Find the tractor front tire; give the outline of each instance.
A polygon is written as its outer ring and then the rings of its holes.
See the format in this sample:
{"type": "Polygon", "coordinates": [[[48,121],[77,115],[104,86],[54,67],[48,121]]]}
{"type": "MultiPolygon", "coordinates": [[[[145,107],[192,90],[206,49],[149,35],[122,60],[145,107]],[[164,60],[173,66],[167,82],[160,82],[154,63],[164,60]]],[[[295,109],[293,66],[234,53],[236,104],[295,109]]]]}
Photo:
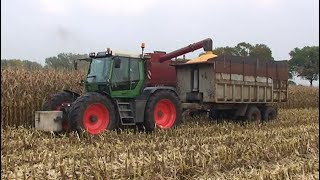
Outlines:
{"type": "MultiPolygon", "coordinates": [[[[70,93],[66,92],[60,92],[55,94],[54,94],[50,96],[50,98],[45,101],[42,105],[41,111],[60,111],[63,103],[70,103],[74,102],[77,98],[78,97],[70,93]]],[[[70,128],[69,124],[68,124],[67,120],[63,120],[62,122],[62,126],[64,131],[68,131],[70,128]]]]}
{"type": "Polygon", "coordinates": [[[111,100],[107,97],[101,94],[94,92],[89,92],[80,97],[74,102],[72,104],[69,110],[68,119],[72,130],[80,133],[83,129],[90,134],[94,135],[99,134],[106,130],[114,130],[118,128],[118,122],[116,118],[115,109],[113,104],[111,100]]]}
{"type": "Polygon", "coordinates": [[[153,132],[155,129],[157,127],[161,129],[167,129],[178,126],[182,121],[182,107],[181,103],[179,99],[172,91],[166,90],[162,90],[155,92],[149,99],[146,106],[144,125],[146,132],[153,132]]]}

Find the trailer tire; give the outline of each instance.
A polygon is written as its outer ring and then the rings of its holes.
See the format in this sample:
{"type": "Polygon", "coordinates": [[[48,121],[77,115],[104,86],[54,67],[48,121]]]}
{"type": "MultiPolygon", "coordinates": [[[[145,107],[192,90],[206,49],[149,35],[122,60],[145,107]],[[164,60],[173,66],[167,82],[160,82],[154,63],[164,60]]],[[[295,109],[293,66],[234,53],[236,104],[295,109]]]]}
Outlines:
{"type": "MultiPolygon", "coordinates": [[[[42,105],[42,106],[41,110],[44,111],[61,110],[61,107],[63,103],[70,103],[74,102],[77,98],[79,96],[74,96],[73,94],[66,92],[60,92],[55,94],[54,94],[49,97],[42,105]]],[[[62,126],[64,131],[69,131],[70,127],[70,126],[67,121],[67,120],[64,119],[62,122],[62,126]]]]}
{"type": "Polygon", "coordinates": [[[220,118],[219,110],[212,108],[211,108],[209,112],[209,119],[214,120],[219,120],[220,118]]]}
{"type": "Polygon", "coordinates": [[[73,131],[77,131],[78,133],[84,130],[90,134],[94,135],[99,134],[106,130],[114,130],[118,128],[118,121],[116,117],[115,110],[114,106],[111,100],[107,97],[101,94],[94,92],[89,92],[80,97],[75,101],[72,104],[69,110],[68,119],[70,124],[73,131]]]}
{"type": "Polygon", "coordinates": [[[155,126],[161,129],[168,129],[174,127],[176,127],[181,124],[182,120],[182,107],[181,103],[179,99],[173,92],[166,90],[162,90],[155,92],[149,99],[146,106],[144,125],[146,132],[151,132],[155,130],[155,126]]]}
{"type": "Polygon", "coordinates": [[[269,121],[274,120],[278,117],[277,116],[278,113],[276,108],[271,106],[267,106],[263,108],[262,111],[262,120],[265,121],[269,121]]]}
{"type": "Polygon", "coordinates": [[[259,109],[255,106],[249,106],[248,108],[245,116],[246,120],[250,120],[248,121],[253,122],[260,123],[261,121],[261,113],[259,109]]]}
{"type": "Polygon", "coordinates": [[[207,111],[201,110],[193,110],[195,111],[191,111],[190,110],[189,115],[191,118],[199,117],[207,115],[207,111]]]}

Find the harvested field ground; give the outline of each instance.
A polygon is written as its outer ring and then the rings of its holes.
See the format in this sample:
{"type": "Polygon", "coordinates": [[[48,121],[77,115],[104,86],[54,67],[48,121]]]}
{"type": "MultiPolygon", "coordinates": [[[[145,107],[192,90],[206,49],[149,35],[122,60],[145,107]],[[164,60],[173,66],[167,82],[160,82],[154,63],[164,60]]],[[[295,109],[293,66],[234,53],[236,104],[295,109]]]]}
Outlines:
{"type": "Polygon", "coordinates": [[[279,115],[276,121],[266,123],[260,126],[255,124],[241,124],[226,121],[221,123],[212,122],[204,118],[186,119],[184,124],[179,128],[166,131],[157,131],[152,134],[138,133],[128,130],[121,133],[108,131],[98,136],[88,136],[84,134],[80,137],[75,134],[51,134],[24,128],[13,128],[1,129],[1,179],[21,179],[25,178],[46,179],[151,179],[290,179],[319,179],[319,108],[311,108],[309,109],[280,109],[279,115]]]}

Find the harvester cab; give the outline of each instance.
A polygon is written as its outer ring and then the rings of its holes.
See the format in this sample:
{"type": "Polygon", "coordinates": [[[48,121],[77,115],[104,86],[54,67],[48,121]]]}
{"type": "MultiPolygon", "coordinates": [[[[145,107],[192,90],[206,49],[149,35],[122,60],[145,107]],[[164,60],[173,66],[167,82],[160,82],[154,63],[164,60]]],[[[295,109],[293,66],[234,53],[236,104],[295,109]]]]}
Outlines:
{"type": "MultiPolygon", "coordinates": [[[[201,56],[201,60],[213,57],[212,50],[212,39],[205,39],[205,40],[195,43],[170,53],[155,51],[152,53],[144,53],[145,44],[141,43],[142,53],[136,55],[111,51],[109,47],[106,51],[89,54],[89,58],[81,59],[89,62],[89,66],[86,78],[83,82],[86,93],[82,95],[67,90],[53,95],[44,104],[42,110],[36,113],[36,128],[47,131],[51,128],[52,131],[84,130],[92,134],[98,134],[107,129],[116,129],[123,126],[136,126],[147,131],[152,131],[156,128],[167,129],[181,124],[182,114],[181,102],[176,92],[176,74],[175,67],[171,65],[172,59],[201,48],[205,50],[205,54],[201,56]],[[61,109],[63,104],[68,104],[68,109],[61,109]],[[41,114],[50,114],[51,120],[48,116],[42,117],[41,114]],[[61,110],[64,110],[61,116],[61,110]]],[[[77,62],[74,67],[77,69],[77,62]]]]}

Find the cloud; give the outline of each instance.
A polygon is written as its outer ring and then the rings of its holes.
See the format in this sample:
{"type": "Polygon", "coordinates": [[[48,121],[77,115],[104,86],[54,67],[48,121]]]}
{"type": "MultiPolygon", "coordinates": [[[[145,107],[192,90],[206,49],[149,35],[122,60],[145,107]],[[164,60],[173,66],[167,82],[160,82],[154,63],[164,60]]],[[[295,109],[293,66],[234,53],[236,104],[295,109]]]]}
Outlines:
{"type": "Polygon", "coordinates": [[[47,12],[53,14],[63,14],[67,13],[68,7],[66,1],[60,0],[39,0],[40,3],[43,7],[45,12],[47,12]]]}
{"type": "Polygon", "coordinates": [[[122,16],[135,15],[143,13],[148,7],[152,3],[148,0],[134,0],[136,1],[128,0],[107,0],[109,1],[103,0],[67,0],[69,1],[61,0],[38,0],[44,9],[45,12],[56,15],[64,15],[69,12],[75,10],[80,11],[80,13],[88,13],[98,15],[107,15],[122,16]]]}
{"type": "Polygon", "coordinates": [[[141,13],[148,8],[149,5],[151,4],[149,0],[134,0],[136,1],[128,0],[111,0],[107,1],[103,0],[78,0],[80,1],[76,1],[85,9],[96,14],[102,14],[107,15],[105,14],[118,16],[129,15],[136,15],[141,13]]]}

